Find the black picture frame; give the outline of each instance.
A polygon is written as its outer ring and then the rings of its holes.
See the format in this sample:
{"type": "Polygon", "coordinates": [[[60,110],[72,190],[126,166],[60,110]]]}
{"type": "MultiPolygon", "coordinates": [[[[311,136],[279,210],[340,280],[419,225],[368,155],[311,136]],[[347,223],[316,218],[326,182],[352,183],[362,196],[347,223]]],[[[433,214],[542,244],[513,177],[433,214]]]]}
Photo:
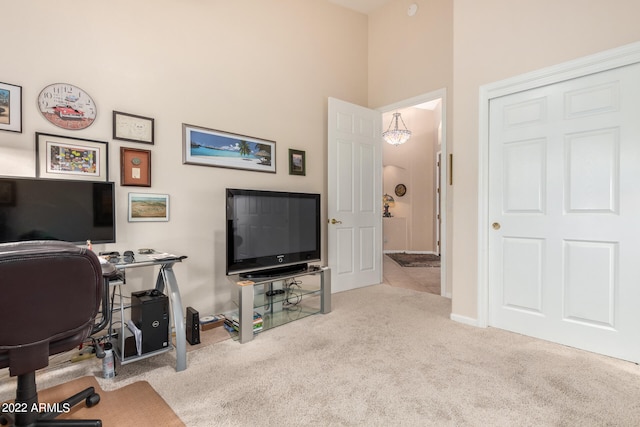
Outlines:
{"type": "Polygon", "coordinates": [[[112,127],[113,139],[121,140],[131,142],[143,143],[153,145],[155,137],[154,131],[155,123],[153,118],[146,117],[117,111],[113,111],[112,118],[112,127]]]}
{"type": "Polygon", "coordinates": [[[99,141],[42,133],[36,133],[36,144],[35,148],[36,162],[36,177],[40,178],[94,181],[109,181],[108,145],[107,141],[99,141]]]}
{"type": "Polygon", "coordinates": [[[306,158],[305,151],[293,149],[289,149],[289,174],[293,175],[306,176],[306,158]]]}
{"type": "Polygon", "coordinates": [[[23,87],[7,83],[0,82],[0,130],[22,133],[22,89],[23,87]]]}

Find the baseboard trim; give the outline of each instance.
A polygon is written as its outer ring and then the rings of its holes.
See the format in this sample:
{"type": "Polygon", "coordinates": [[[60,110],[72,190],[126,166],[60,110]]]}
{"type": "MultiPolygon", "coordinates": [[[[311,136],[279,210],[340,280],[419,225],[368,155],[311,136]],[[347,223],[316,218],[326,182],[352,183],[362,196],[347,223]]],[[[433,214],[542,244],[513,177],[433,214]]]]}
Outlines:
{"type": "Polygon", "coordinates": [[[478,321],[479,320],[475,318],[471,318],[464,316],[459,315],[454,313],[453,313],[450,315],[450,319],[457,322],[476,327],[480,327],[480,325],[478,321]]]}

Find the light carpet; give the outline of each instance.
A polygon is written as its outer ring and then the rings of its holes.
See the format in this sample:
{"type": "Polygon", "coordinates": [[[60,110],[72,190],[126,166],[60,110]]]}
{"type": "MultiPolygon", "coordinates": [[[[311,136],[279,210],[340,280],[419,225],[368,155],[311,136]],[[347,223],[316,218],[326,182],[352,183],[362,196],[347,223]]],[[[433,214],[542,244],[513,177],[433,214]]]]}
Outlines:
{"type": "MultiPolygon", "coordinates": [[[[260,334],[244,345],[229,339],[189,352],[187,371],[175,373],[173,352],[118,368],[118,377],[110,380],[98,379],[103,388],[117,388],[138,380],[147,380],[187,426],[515,426],[640,426],[640,374],[638,365],[491,328],[480,329],[449,320],[450,300],[431,294],[381,284],[333,295],[333,310],[330,314],[312,316],[260,334]]],[[[97,370],[97,360],[45,372],[39,378],[61,382],[97,370]]],[[[0,387],[0,401],[5,387],[0,387]]]]}

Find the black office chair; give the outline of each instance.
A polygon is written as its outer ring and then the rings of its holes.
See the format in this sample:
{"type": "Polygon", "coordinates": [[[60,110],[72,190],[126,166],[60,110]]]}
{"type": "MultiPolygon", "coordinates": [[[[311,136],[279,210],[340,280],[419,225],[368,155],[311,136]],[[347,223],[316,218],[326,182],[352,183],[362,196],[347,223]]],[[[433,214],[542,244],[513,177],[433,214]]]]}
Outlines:
{"type": "MultiPolygon", "coordinates": [[[[101,420],[54,420],[60,413],[41,413],[30,410],[38,405],[38,398],[35,371],[49,365],[49,356],[74,349],[106,324],[105,318],[99,325],[94,324],[103,300],[103,317],[106,312],[105,289],[101,265],[95,253],[66,242],[44,241],[31,241],[5,244],[0,244],[0,368],[8,367],[10,376],[17,376],[16,406],[19,410],[12,414],[0,414],[0,425],[31,426],[102,426],[101,420]]],[[[59,404],[59,408],[72,407],[84,400],[89,408],[98,403],[100,398],[91,386],[59,404]]]]}

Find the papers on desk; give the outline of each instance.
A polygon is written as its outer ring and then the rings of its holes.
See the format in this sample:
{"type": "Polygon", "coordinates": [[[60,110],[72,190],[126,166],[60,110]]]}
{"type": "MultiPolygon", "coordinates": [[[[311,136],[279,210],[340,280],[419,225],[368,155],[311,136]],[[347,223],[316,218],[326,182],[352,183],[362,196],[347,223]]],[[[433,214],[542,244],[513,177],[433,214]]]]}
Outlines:
{"type": "Polygon", "coordinates": [[[146,255],[151,259],[155,260],[174,259],[179,259],[182,257],[173,254],[167,253],[159,253],[155,252],[155,253],[146,255]]]}
{"type": "Polygon", "coordinates": [[[139,357],[142,353],[142,331],[138,328],[137,327],[132,320],[128,320],[127,325],[128,329],[132,332],[135,338],[136,348],[139,357]]]}

